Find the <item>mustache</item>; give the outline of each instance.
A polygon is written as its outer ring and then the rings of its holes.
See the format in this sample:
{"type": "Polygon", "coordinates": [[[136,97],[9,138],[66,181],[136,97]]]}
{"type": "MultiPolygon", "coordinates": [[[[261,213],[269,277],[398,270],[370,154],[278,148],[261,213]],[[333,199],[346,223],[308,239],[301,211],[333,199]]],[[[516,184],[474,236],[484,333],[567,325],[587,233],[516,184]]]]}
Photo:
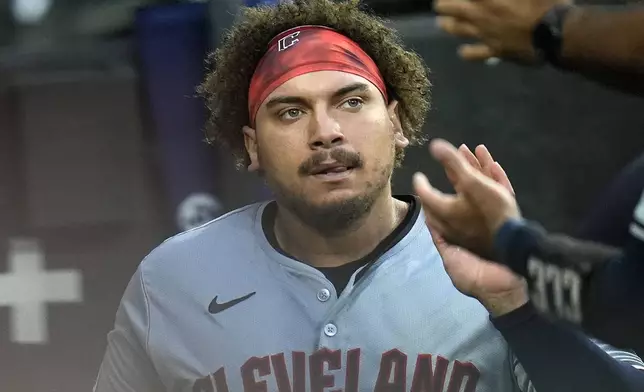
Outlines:
{"type": "Polygon", "coordinates": [[[340,148],[330,150],[317,152],[299,166],[298,173],[303,176],[308,175],[319,165],[328,160],[333,160],[344,166],[356,168],[361,168],[364,163],[360,154],[340,148]]]}

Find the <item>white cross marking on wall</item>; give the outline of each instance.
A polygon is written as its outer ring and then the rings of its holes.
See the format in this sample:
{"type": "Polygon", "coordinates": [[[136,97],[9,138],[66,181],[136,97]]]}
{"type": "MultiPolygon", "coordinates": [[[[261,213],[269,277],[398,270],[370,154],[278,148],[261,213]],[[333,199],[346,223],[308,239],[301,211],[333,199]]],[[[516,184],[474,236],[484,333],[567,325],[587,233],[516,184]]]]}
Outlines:
{"type": "Polygon", "coordinates": [[[44,266],[44,254],[37,241],[33,239],[11,239],[9,244],[8,261],[8,272],[0,275],[0,307],[5,306],[10,307],[10,341],[22,344],[43,344],[48,342],[49,338],[47,323],[47,303],[73,303],[82,301],[82,276],[80,270],[61,270],[45,271],[44,266]]]}

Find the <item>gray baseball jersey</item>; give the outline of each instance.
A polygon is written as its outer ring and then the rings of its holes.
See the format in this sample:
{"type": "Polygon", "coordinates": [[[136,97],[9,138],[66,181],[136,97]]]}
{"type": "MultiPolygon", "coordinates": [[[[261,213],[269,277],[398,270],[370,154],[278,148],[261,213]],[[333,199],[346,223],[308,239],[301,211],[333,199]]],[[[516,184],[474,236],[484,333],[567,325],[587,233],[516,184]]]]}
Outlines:
{"type": "Polygon", "coordinates": [[[129,284],[117,312],[115,326],[108,336],[108,346],[95,388],[96,392],[192,391],[196,392],[273,391],[283,392],[326,391],[356,392],[360,391],[507,392],[532,390],[530,382],[500,334],[490,322],[488,313],[477,301],[458,292],[447,275],[420,213],[411,222],[405,235],[378,258],[357,281],[356,272],[340,294],[320,270],[285,256],[272,247],[262,228],[261,217],[267,203],[259,203],[237,210],[207,224],[171,238],[150,253],[140,265],[129,284]]]}

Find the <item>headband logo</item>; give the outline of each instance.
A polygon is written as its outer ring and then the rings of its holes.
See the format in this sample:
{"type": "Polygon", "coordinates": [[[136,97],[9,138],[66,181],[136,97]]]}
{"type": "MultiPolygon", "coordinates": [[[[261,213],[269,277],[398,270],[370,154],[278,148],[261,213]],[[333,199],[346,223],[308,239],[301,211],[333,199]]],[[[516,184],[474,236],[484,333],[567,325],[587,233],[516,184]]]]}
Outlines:
{"type": "Polygon", "coordinates": [[[300,40],[295,37],[299,37],[300,31],[298,31],[291,34],[289,35],[284,37],[278,41],[278,52],[285,50],[294,45],[300,40]]]}

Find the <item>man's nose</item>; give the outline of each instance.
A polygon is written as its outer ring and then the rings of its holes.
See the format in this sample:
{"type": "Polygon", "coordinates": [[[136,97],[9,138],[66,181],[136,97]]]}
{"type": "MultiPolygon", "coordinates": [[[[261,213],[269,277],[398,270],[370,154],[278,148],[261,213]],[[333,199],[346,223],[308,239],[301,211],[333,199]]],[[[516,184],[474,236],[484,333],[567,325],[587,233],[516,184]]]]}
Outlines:
{"type": "Polygon", "coordinates": [[[345,138],[343,133],[342,133],[340,124],[331,116],[325,111],[323,111],[316,114],[310,124],[310,136],[309,145],[311,149],[329,149],[345,143],[345,138]]]}

